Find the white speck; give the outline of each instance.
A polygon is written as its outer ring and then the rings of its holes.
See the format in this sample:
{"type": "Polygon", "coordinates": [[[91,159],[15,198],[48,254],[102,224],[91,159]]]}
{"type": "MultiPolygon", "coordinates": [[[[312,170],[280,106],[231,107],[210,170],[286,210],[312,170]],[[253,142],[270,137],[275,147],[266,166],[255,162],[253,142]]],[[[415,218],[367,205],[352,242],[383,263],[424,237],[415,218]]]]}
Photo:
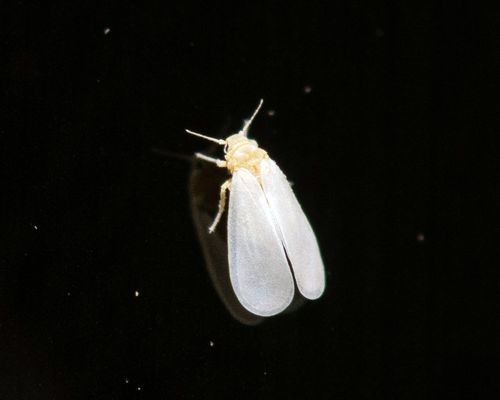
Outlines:
{"type": "Polygon", "coordinates": [[[263,375],[264,373],[264,376],[267,376],[268,372],[267,374],[267,371],[264,371],[263,375]]]}
{"type": "Polygon", "coordinates": [[[33,228],[36,230],[38,230],[38,226],[37,225],[33,225],[33,228]]]}
{"type": "Polygon", "coordinates": [[[125,378],[125,383],[128,384],[129,383],[129,379],[127,378],[125,378]]]}
{"type": "Polygon", "coordinates": [[[99,83],[100,83],[100,79],[97,79],[96,82],[99,83]]]}
{"type": "Polygon", "coordinates": [[[209,343],[210,347],[214,347],[214,345],[215,345],[213,341],[209,341],[209,343]]]}
{"type": "Polygon", "coordinates": [[[142,388],[141,387],[137,387],[137,391],[141,391],[142,388]]]}
{"type": "Polygon", "coordinates": [[[139,297],[139,291],[135,291],[134,293],[135,297],[139,297]]]}
{"type": "Polygon", "coordinates": [[[67,296],[71,296],[71,292],[67,292],[67,296]]]}
{"type": "Polygon", "coordinates": [[[275,115],[275,110],[270,109],[272,110],[268,110],[267,114],[271,117],[275,115]]]}
{"type": "Polygon", "coordinates": [[[312,87],[310,85],[306,85],[303,90],[304,90],[304,93],[307,94],[311,93],[312,91],[312,87]]]}
{"type": "Polygon", "coordinates": [[[419,232],[416,236],[416,240],[419,242],[421,242],[425,241],[425,235],[423,233],[419,232]]]}
{"type": "Polygon", "coordinates": [[[106,35],[110,33],[111,31],[111,29],[107,27],[107,28],[104,29],[104,34],[106,35]]]}

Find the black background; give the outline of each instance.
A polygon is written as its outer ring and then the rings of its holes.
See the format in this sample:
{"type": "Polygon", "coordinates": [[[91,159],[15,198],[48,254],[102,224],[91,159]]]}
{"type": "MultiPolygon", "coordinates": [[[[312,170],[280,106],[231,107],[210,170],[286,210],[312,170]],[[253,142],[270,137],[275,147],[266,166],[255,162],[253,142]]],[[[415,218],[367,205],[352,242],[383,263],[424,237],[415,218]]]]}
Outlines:
{"type": "Polygon", "coordinates": [[[487,177],[474,174],[472,165],[491,159],[497,152],[490,141],[480,153],[468,137],[497,129],[491,124],[499,104],[483,100],[494,91],[489,78],[497,73],[498,55],[494,50],[497,11],[472,5],[343,1],[327,3],[210,4],[190,3],[174,6],[164,1],[132,2],[17,2],[2,7],[1,24],[3,46],[1,132],[3,210],[0,285],[0,399],[253,398],[385,399],[498,398],[500,384],[496,263],[487,256],[496,241],[483,226],[490,223],[480,188],[487,177]],[[255,328],[242,325],[231,318],[213,290],[192,224],[187,187],[190,165],[183,157],[206,148],[208,144],[184,133],[185,127],[221,138],[239,129],[262,97],[266,102],[250,133],[287,174],[316,231],[327,270],[327,289],[322,298],[292,313],[270,319],[255,328]]]}

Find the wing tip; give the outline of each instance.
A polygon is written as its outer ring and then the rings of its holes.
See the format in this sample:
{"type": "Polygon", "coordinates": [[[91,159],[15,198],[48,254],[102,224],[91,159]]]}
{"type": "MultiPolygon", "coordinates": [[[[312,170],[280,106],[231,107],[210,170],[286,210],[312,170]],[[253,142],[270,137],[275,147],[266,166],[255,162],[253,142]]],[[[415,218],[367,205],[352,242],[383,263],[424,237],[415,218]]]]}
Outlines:
{"type": "Polygon", "coordinates": [[[287,304],[272,308],[258,309],[247,304],[241,303],[245,309],[255,315],[263,317],[271,317],[277,315],[281,313],[287,309],[291,302],[291,300],[287,304]]]}
{"type": "Polygon", "coordinates": [[[326,288],[326,284],[324,275],[319,281],[307,282],[307,285],[304,285],[304,280],[296,280],[299,291],[302,296],[310,300],[316,300],[322,296],[326,288]]]}

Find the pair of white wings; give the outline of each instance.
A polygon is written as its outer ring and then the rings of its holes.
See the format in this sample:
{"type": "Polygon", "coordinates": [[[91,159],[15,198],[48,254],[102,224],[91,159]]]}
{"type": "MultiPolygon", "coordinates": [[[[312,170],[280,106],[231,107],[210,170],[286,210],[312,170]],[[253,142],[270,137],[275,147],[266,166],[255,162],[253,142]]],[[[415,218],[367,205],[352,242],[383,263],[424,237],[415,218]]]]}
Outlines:
{"type": "Polygon", "coordinates": [[[315,299],[321,296],[325,286],[324,268],[315,235],[286,178],[273,160],[267,159],[261,162],[261,182],[246,169],[238,169],[232,176],[228,221],[228,251],[231,283],[240,302],[250,312],[262,316],[269,316],[281,313],[291,302],[294,295],[294,282],[287,259],[288,256],[300,294],[309,299],[315,299]]]}

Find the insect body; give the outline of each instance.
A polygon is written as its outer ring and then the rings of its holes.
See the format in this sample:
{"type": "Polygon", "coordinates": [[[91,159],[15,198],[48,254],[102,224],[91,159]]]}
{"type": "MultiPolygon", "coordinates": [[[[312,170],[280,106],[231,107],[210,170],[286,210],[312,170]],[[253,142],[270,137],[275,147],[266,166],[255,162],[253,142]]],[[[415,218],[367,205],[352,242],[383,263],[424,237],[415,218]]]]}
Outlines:
{"type": "Polygon", "coordinates": [[[187,130],[187,132],[224,146],[225,160],[220,160],[197,153],[198,158],[211,162],[222,168],[227,168],[232,176],[221,186],[219,210],[208,232],[213,232],[220,220],[226,206],[226,190],[230,190],[231,194],[229,203],[227,233],[228,239],[228,256],[231,284],[240,303],[249,311],[259,316],[271,316],[279,313],[288,307],[294,297],[294,283],[293,272],[300,294],[309,299],[316,299],[323,293],[325,285],[324,267],[315,235],[292,190],[285,176],[264,149],[259,148],[257,142],[247,138],[248,128],[262,105],[262,99],[255,112],[240,131],[224,140],[213,138],[187,130]]]}

